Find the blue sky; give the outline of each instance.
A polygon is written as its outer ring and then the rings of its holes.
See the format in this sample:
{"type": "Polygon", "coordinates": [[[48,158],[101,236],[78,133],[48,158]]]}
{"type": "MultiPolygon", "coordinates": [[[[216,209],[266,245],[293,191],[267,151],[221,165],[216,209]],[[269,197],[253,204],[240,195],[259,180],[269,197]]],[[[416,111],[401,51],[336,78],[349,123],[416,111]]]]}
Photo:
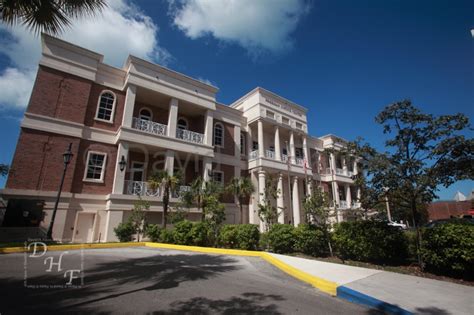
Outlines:
{"type": "MultiPolygon", "coordinates": [[[[374,121],[374,116],[387,104],[407,98],[423,110],[437,115],[444,114],[465,113],[472,121],[474,114],[474,39],[469,32],[474,26],[474,1],[403,1],[399,0],[319,1],[288,0],[258,1],[243,0],[235,2],[204,0],[158,1],[133,1],[117,0],[100,16],[91,21],[78,21],[61,36],[65,39],[105,54],[106,61],[120,68],[129,52],[213,84],[219,87],[218,101],[228,104],[257,86],[261,86],[308,108],[310,133],[317,136],[332,133],[351,140],[361,136],[381,150],[384,139],[381,128],[374,121]]],[[[20,28],[11,29],[0,25],[0,133],[2,137],[0,163],[10,163],[12,158],[19,132],[19,124],[26,105],[39,56],[39,40],[20,28]]],[[[458,189],[466,194],[474,187],[474,181],[463,181],[439,192],[440,199],[450,199],[458,189]]],[[[0,179],[0,187],[4,186],[4,179],[0,179]]]]}

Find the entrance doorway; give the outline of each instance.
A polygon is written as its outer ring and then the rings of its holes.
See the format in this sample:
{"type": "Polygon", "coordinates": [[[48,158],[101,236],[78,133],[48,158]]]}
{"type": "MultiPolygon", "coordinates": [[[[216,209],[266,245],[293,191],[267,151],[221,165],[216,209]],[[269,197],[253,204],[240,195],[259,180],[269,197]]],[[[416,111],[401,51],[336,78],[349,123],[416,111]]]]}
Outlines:
{"type": "Polygon", "coordinates": [[[95,221],[96,215],[93,213],[78,212],[76,218],[76,222],[72,241],[75,243],[86,243],[93,242],[94,234],[95,221]]]}

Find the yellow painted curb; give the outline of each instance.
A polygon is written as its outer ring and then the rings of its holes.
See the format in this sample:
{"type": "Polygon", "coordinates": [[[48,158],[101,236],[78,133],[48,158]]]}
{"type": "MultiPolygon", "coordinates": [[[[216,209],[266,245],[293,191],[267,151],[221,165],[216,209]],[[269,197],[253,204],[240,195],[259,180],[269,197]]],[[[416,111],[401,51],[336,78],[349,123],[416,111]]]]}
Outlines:
{"type": "MultiPolygon", "coordinates": [[[[215,254],[259,257],[295,278],[307,283],[320,290],[331,295],[336,296],[337,284],[333,282],[311,275],[285,263],[266,252],[230,249],[181,245],[147,242],[128,242],[126,243],[109,243],[87,244],[48,245],[48,250],[53,251],[63,250],[88,249],[109,248],[132,247],[139,247],[144,246],[154,248],[170,249],[177,250],[198,252],[215,254]]],[[[0,248],[0,254],[5,253],[15,253],[28,251],[25,247],[8,247],[6,248],[0,248]]]]}
{"type": "MultiPolygon", "coordinates": [[[[55,245],[47,245],[48,252],[49,251],[69,250],[86,249],[114,248],[145,246],[145,242],[128,242],[124,243],[104,243],[90,244],[92,243],[84,244],[77,244],[55,245]]],[[[12,247],[0,248],[0,254],[15,253],[20,253],[28,251],[24,246],[22,247],[12,247]]],[[[38,247],[43,248],[39,244],[38,247]]]]}

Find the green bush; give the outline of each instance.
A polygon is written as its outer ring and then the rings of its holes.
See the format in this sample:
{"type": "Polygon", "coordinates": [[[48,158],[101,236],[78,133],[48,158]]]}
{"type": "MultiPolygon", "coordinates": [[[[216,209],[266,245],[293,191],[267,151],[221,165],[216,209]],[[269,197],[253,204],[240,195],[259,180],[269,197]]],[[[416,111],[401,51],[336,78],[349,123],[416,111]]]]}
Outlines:
{"type": "Polygon", "coordinates": [[[268,242],[269,248],[272,252],[279,253],[290,253],[294,251],[295,239],[295,229],[292,225],[286,224],[275,224],[271,226],[271,227],[268,233],[268,242]]]}
{"type": "Polygon", "coordinates": [[[422,244],[422,256],[428,270],[438,273],[453,276],[462,277],[471,281],[474,277],[474,225],[470,224],[464,224],[460,222],[439,225],[423,231],[422,244]]]}
{"type": "Polygon", "coordinates": [[[146,226],[145,232],[146,236],[148,236],[152,242],[158,242],[160,241],[160,237],[161,229],[158,224],[150,224],[146,226]]]}
{"type": "Polygon", "coordinates": [[[173,244],[174,244],[174,235],[173,230],[166,229],[162,229],[160,233],[160,241],[164,243],[173,244]]]}
{"type": "Polygon", "coordinates": [[[200,246],[213,246],[214,242],[213,243],[213,238],[212,236],[213,234],[209,226],[206,222],[196,222],[198,223],[194,223],[192,227],[190,232],[193,245],[200,246]]]}
{"type": "Polygon", "coordinates": [[[302,253],[309,255],[318,257],[323,256],[327,256],[329,252],[328,241],[324,234],[322,230],[312,225],[302,224],[294,230],[295,236],[295,250],[302,253]]]}
{"type": "Polygon", "coordinates": [[[218,238],[219,246],[221,246],[227,248],[236,248],[238,242],[237,239],[237,225],[232,225],[228,224],[230,225],[225,225],[221,227],[218,238]]]}
{"type": "Polygon", "coordinates": [[[237,244],[237,248],[245,250],[257,250],[259,243],[260,233],[257,225],[251,224],[241,224],[237,225],[236,232],[237,244]]]}
{"type": "Polygon", "coordinates": [[[342,259],[350,259],[367,262],[394,264],[398,264],[403,262],[407,259],[408,246],[406,237],[400,229],[396,227],[388,226],[385,222],[369,221],[354,221],[352,222],[343,222],[336,225],[333,235],[337,255],[342,259]]]}
{"type": "Polygon", "coordinates": [[[132,236],[134,233],[134,229],[131,223],[127,222],[122,222],[115,228],[114,229],[115,234],[121,243],[122,242],[128,242],[132,240],[132,236]]]}
{"type": "Polygon", "coordinates": [[[192,237],[191,232],[193,225],[193,223],[187,220],[183,220],[185,221],[181,221],[174,225],[173,234],[174,243],[176,244],[183,245],[192,245],[192,237]]]}
{"type": "Polygon", "coordinates": [[[404,231],[405,237],[408,243],[407,247],[408,251],[408,259],[412,262],[417,262],[418,258],[417,257],[417,240],[416,231],[412,230],[406,230],[408,231],[404,231]]]}
{"type": "Polygon", "coordinates": [[[266,251],[269,250],[270,246],[269,243],[268,232],[264,233],[262,233],[260,234],[259,245],[260,250],[266,251]]]}

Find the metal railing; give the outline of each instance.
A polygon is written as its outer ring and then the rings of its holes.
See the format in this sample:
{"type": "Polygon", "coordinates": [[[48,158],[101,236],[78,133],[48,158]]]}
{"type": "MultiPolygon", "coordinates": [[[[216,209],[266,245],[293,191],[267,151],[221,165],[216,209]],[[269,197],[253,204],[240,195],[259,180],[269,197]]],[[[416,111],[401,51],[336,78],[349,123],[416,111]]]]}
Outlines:
{"type": "Polygon", "coordinates": [[[189,192],[191,190],[191,186],[181,185],[183,186],[180,186],[173,192],[172,197],[174,198],[178,198],[182,196],[185,192],[189,192]]]}
{"type": "Polygon", "coordinates": [[[305,159],[301,158],[296,157],[295,160],[295,164],[298,165],[302,165],[304,164],[304,160],[305,159]]]}
{"type": "Polygon", "coordinates": [[[167,126],[159,123],[134,117],[133,116],[132,123],[132,128],[149,133],[159,135],[166,136],[166,134],[167,126]]]}
{"type": "Polygon", "coordinates": [[[195,143],[202,144],[204,139],[204,134],[199,133],[187,130],[181,129],[177,129],[176,132],[176,138],[195,143]]]}
{"type": "Polygon", "coordinates": [[[152,189],[150,186],[148,182],[138,181],[134,181],[126,180],[125,183],[125,194],[130,195],[146,196],[159,197],[160,195],[160,188],[152,189]]]}
{"type": "Polygon", "coordinates": [[[249,155],[249,159],[256,159],[258,156],[258,150],[253,150],[255,151],[251,151],[249,155]]]}
{"type": "Polygon", "coordinates": [[[271,150],[266,150],[266,157],[270,159],[275,159],[275,152],[271,150]]]}

